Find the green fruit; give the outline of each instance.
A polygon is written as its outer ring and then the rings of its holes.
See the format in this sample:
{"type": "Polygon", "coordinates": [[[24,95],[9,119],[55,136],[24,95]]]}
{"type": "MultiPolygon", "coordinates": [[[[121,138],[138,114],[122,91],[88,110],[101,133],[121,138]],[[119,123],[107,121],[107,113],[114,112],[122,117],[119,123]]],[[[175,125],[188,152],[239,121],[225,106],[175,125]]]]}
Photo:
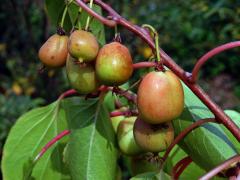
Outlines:
{"type": "Polygon", "coordinates": [[[137,119],[134,124],[134,128],[133,131],[135,140],[138,145],[144,150],[148,152],[160,152],[166,150],[170,144],[171,144],[174,139],[174,130],[171,122],[169,122],[161,124],[149,124],[138,118],[137,119]]]}
{"type": "Polygon", "coordinates": [[[170,121],[174,119],[179,116],[182,112],[184,108],[184,95],[183,88],[179,79],[175,74],[168,70],[164,72],[151,72],[146,75],[143,79],[139,86],[137,96],[137,104],[139,112],[139,115],[141,119],[148,123],[154,124],[158,124],[170,121]]]}
{"type": "Polygon", "coordinates": [[[112,42],[114,43],[107,44],[101,48],[98,54],[96,61],[96,73],[98,78],[103,84],[111,86],[117,86],[122,84],[128,81],[132,74],[133,70],[132,58],[128,49],[123,45],[117,42],[112,42]]]}
{"type": "Polygon", "coordinates": [[[42,63],[48,67],[60,67],[65,65],[67,57],[68,52],[67,48],[68,36],[62,35],[54,34],[45,42],[39,50],[38,55],[42,63]]]}
{"type": "Polygon", "coordinates": [[[128,117],[121,121],[118,127],[117,132],[118,142],[120,149],[123,153],[123,154],[128,155],[136,155],[141,153],[142,151],[140,147],[136,144],[133,134],[133,126],[135,121],[137,117],[128,117]]]}
{"type": "Polygon", "coordinates": [[[132,176],[135,176],[139,174],[150,172],[158,172],[160,168],[160,165],[158,161],[154,159],[150,159],[148,160],[143,156],[135,156],[137,157],[132,157],[131,160],[131,172],[132,176]]]}
{"type": "Polygon", "coordinates": [[[67,59],[66,70],[67,71],[67,75],[70,85],[75,89],[81,94],[88,94],[94,92],[98,89],[99,85],[98,81],[97,81],[94,68],[95,67],[90,64],[88,64],[82,63],[84,64],[79,64],[75,62],[76,60],[69,55],[67,59]]]}
{"type": "MultiPolygon", "coordinates": [[[[125,119],[125,116],[122,115],[120,116],[111,117],[112,126],[113,126],[115,132],[116,134],[119,125],[121,121],[125,119]]],[[[122,112],[127,110],[129,108],[123,107],[114,111],[112,112],[122,112]]]]}
{"type": "Polygon", "coordinates": [[[99,50],[99,46],[97,41],[95,37],[92,33],[86,31],[80,30],[75,30],[70,36],[68,45],[68,49],[71,56],[77,59],[81,62],[87,62],[94,61],[97,55],[99,50]]]}

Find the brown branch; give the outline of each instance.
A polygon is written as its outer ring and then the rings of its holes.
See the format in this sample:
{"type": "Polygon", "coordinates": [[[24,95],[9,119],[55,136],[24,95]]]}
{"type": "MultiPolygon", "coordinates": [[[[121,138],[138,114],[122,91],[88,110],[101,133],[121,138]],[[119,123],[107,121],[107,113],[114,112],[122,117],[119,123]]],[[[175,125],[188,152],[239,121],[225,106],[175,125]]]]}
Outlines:
{"type": "Polygon", "coordinates": [[[178,135],[170,145],[166,151],[162,159],[163,163],[166,160],[171,151],[174,147],[177,144],[193,130],[197,128],[206,123],[212,122],[216,122],[216,120],[212,118],[209,118],[205,119],[199,120],[192,124],[188,127],[185,129],[179,134],[178,135]]]}
{"type": "Polygon", "coordinates": [[[210,179],[216,175],[223,170],[227,169],[231,164],[238,162],[240,162],[240,155],[237,155],[227,160],[223,163],[213,169],[199,179],[200,180],[206,180],[210,179]]]}
{"type": "MultiPolygon", "coordinates": [[[[188,87],[192,90],[195,95],[199,97],[206,106],[212,111],[215,116],[216,120],[225,125],[237,139],[239,142],[240,140],[240,134],[239,132],[240,130],[236,125],[223,111],[219,106],[215,104],[203,90],[197,85],[189,82],[189,73],[185,72],[182,68],[177,65],[172,58],[167,55],[161,48],[160,50],[160,54],[163,64],[172,70],[188,87]]],[[[150,36],[147,30],[131,23],[122,17],[108,5],[102,1],[100,0],[94,0],[94,3],[97,4],[102,7],[102,9],[106,10],[109,14],[112,20],[116,22],[118,25],[122,25],[123,26],[130,31],[134,33],[138,36],[144,41],[155,51],[155,44],[153,40],[150,36]]],[[[110,27],[114,26],[114,23],[109,23],[106,18],[104,18],[98,14],[96,13],[80,0],[77,0],[77,3],[92,16],[99,20],[106,25],[110,26],[110,27]]],[[[89,1],[85,0],[84,2],[88,2],[89,1]]]]}

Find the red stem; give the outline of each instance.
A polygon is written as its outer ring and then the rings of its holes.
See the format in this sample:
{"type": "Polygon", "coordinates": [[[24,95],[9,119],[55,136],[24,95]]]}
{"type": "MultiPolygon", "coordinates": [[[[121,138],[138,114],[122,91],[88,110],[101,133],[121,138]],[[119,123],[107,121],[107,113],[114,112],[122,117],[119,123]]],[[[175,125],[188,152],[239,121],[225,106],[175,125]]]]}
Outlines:
{"type": "Polygon", "coordinates": [[[58,99],[60,100],[65,98],[66,97],[71,96],[79,93],[75,90],[73,89],[71,89],[61,94],[58,99]]]}
{"type": "MultiPolygon", "coordinates": [[[[193,92],[196,96],[198,96],[207,107],[212,111],[215,116],[216,120],[217,120],[226,126],[237,139],[240,143],[240,134],[239,132],[240,130],[236,125],[223,111],[219,106],[215,104],[201,88],[197,85],[189,82],[189,74],[176,64],[173,59],[166,54],[161,48],[160,50],[160,54],[163,64],[173,71],[193,92]]],[[[131,23],[122,17],[108,5],[102,1],[100,0],[94,0],[94,3],[97,4],[107,11],[111,17],[118,25],[122,25],[123,26],[130,31],[134,33],[138,36],[144,41],[151,47],[154,52],[155,50],[155,44],[153,40],[146,29],[142,28],[131,23]]],[[[79,0],[77,0],[77,3],[91,15],[93,16],[105,24],[111,26],[111,24],[106,23],[106,19],[104,17],[104,19],[87,6],[84,5],[83,1],[79,0]]],[[[89,1],[85,0],[84,2],[88,2],[89,1]]]]}
{"type": "Polygon", "coordinates": [[[213,169],[199,179],[200,180],[208,180],[210,179],[219,173],[223,170],[227,169],[230,165],[236,162],[240,162],[240,155],[237,155],[227,160],[223,163],[213,169]]]}
{"type": "Polygon", "coordinates": [[[46,144],[42,149],[39,154],[35,157],[34,162],[37,162],[45,153],[48,149],[58,141],[67,135],[71,133],[70,132],[69,130],[65,130],[59,134],[46,144]]]}
{"type": "Polygon", "coordinates": [[[114,111],[110,113],[110,117],[123,116],[137,116],[138,114],[138,112],[136,111],[126,110],[128,111],[114,111]]]}
{"type": "Polygon", "coordinates": [[[209,119],[205,119],[199,120],[192,124],[181,132],[174,140],[170,145],[166,151],[162,159],[163,161],[164,162],[167,158],[171,151],[174,147],[177,144],[189,133],[193,130],[197,128],[206,123],[212,122],[216,122],[216,120],[212,118],[207,118],[209,119]]]}
{"type": "Polygon", "coordinates": [[[145,68],[150,67],[154,67],[158,65],[154,62],[140,62],[138,63],[133,64],[133,68],[136,69],[145,68]]]}
{"type": "Polygon", "coordinates": [[[90,11],[90,9],[85,3],[80,0],[76,0],[76,1],[79,5],[80,6],[81,6],[84,11],[85,9],[85,11],[98,19],[104,24],[110,27],[113,27],[117,25],[117,23],[115,21],[111,20],[108,19],[103,17],[94,11],[90,11]]]}
{"type": "Polygon", "coordinates": [[[192,75],[189,80],[191,81],[189,82],[195,83],[197,80],[199,72],[201,68],[209,59],[218,54],[222,52],[233,48],[238,47],[240,46],[240,41],[234,41],[236,42],[231,42],[217,47],[208,52],[199,59],[194,68],[192,72],[192,75]]]}
{"type": "Polygon", "coordinates": [[[174,180],[178,180],[180,176],[183,172],[188,166],[192,161],[192,159],[188,156],[184,158],[177,163],[174,167],[172,173],[174,180]]]}

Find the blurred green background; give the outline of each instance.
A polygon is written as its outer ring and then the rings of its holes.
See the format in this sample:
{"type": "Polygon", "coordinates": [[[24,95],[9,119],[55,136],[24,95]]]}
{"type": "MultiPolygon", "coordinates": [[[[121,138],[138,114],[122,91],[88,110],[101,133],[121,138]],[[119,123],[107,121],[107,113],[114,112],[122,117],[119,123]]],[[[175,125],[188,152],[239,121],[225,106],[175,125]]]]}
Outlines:
{"type": "MultiPolygon", "coordinates": [[[[64,69],[53,70],[49,70],[39,73],[41,65],[37,55],[38,49],[47,39],[52,34],[56,31],[56,27],[52,27],[46,15],[43,0],[2,0],[0,8],[0,34],[1,32],[0,41],[0,153],[8,131],[19,116],[30,109],[39,106],[52,102],[65,90],[70,88],[67,82],[64,69]]],[[[116,10],[126,18],[139,25],[146,23],[154,26],[160,34],[160,45],[175,61],[187,71],[191,71],[197,59],[205,53],[218,45],[232,41],[237,41],[240,37],[240,0],[218,0],[214,1],[192,0],[185,1],[183,0],[153,0],[149,1],[139,0],[107,0],[116,10]]],[[[233,109],[240,110],[240,76],[239,47],[235,49],[222,53],[209,61],[201,72],[201,81],[199,82],[202,86],[219,105],[225,109],[233,109]]],[[[135,61],[146,59],[152,51],[137,38],[127,31],[120,28],[123,43],[129,46],[135,61]]],[[[106,28],[107,41],[112,41],[113,30],[106,28]]]]}

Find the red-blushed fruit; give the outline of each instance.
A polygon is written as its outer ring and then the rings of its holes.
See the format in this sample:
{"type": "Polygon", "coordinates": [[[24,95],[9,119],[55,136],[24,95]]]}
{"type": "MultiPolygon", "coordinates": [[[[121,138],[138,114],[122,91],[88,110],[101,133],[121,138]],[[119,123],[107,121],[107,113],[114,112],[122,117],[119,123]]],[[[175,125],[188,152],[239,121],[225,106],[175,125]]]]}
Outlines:
{"type": "Polygon", "coordinates": [[[143,155],[139,155],[141,156],[136,156],[131,158],[131,172],[132,176],[135,176],[139,174],[150,172],[158,172],[160,169],[160,165],[159,161],[155,160],[154,158],[150,159],[147,158],[143,155]]]}
{"type": "Polygon", "coordinates": [[[136,144],[133,134],[133,126],[135,121],[137,117],[133,116],[134,117],[130,117],[126,118],[120,122],[118,127],[117,132],[118,144],[120,149],[123,154],[128,155],[137,155],[144,151],[136,144]]]}
{"type": "Polygon", "coordinates": [[[166,150],[170,144],[171,144],[174,139],[174,130],[171,122],[164,123],[160,124],[149,124],[145,122],[139,118],[137,118],[136,122],[135,120],[133,131],[135,140],[138,145],[144,150],[148,152],[160,152],[166,150]]]}
{"type": "Polygon", "coordinates": [[[99,50],[99,46],[97,40],[93,34],[89,32],[82,30],[75,30],[70,36],[68,44],[68,49],[71,56],[79,60],[79,62],[87,62],[94,61],[97,55],[99,50]]]}
{"type": "Polygon", "coordinates": [[[123,45],[117,42],[113,42],[108,44],[107,44],[102,47],[99,52],[96,61],[96,66],[95,64],[96,69],[96,73],[98,78],[103,84],[111,86],[117,86],[122,84],[128,81],[128,80],[131,76],[133,71],[133,67],[132,58],[128,49],[123,45]]]}
{"type": "Polygon", "coordinates": [[[81,94],[88,94],[94,92],[98,89],[99,85],[95,72],[94,67],[93,65],[84,63],[76,63],[76,60],[69,55],[67,59],[66,68],[67,75],[70,85],[75,89],[81,94]]]}
{"type": "Polygon", "coordinates": [[[161,71],[157,72],[151,72],[146,75],[143,79],[139,86],[137,94],[137,104],[139,112],[140,118],[145,121],[152,124],[158,124],[170,121],[178,117],[182,112],[184,108],[184,94],[182,85],[178,77],[171,71],[168,70],[164,72],[161,71]]]}
{"type": "Polygon", "coordinates": [[[68,36],[62,35],[54,34],[45,42],[39,50],[38,55],[42,63],[48,67],[52,67],[52,68],[64,66],[66,62],[68,51],[67,46],[68,40],[68,36]]]}

